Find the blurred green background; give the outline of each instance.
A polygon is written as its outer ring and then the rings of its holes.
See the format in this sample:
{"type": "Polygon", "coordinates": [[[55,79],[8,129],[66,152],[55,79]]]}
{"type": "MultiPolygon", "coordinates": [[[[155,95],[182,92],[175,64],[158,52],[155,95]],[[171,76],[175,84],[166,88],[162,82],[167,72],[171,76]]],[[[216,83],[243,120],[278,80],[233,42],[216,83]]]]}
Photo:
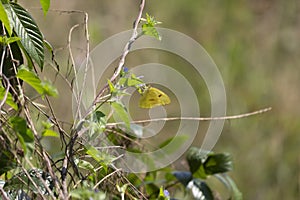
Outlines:
{"type": "MultiPolygon", "coordinates": [[[[155,16],[157,20],[163,22],[162,27],[173,29],[188,35],[200,43],[207,51],[218,66],[223,78],[227,94],[227,114],[231,115],[243,113],[270,106],[274,109],[270,113],[226,122],[223,132],[214,149],[217,152],[229,152],[233,155],[235,168],[231,174],[244,195],[245,199],[267,200],[278,199],[298,199],[300,195],[300,108],[298,104],[300,100],[300,4],[299,0],[213,0],[209,1],[197,0],[148,0],[146,4],[145,12],[155,16]]],[[[70,10],[81,10],[89,13],[89,25],[91,48],[113,34],[130,29],[138,11],[139,0],[105,1],[92,0],[84,1],[51,0],[51,9],[70,10]]],[[[20,1],[32,13],[45,36],[56,49],[66,46],[70,28],[75,24],[83,22],[83,14],[63,14],[52,10],[45,18],[39,8],[38,2],[20,1]]],[[[57,83],[62,99],[59,103],[54,104],[59,118],[71,119],[71,111],[70,100],[67,96],[71,93],[65,84],[57,78],[57,83]]],[[[74,51],[85,43],[82,26],[73,38],[74,51]]],[[[56,53],[63,72],[67,53],[65,49],[56,53]]],[[[78,51],[78,56],[83,52],[78,51]]],[[[81,58],[77,56],[79,63],[81,58]]]]}

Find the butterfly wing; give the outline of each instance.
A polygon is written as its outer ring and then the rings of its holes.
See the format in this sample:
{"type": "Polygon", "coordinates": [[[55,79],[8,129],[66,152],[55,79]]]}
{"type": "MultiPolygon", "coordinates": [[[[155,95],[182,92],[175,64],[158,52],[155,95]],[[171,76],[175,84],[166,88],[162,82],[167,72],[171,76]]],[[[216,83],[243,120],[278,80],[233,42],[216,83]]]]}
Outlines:
{"type": "Polygon", "coordinates": [[[165,105],[170,103],[171,102],[170,99],[165,93],[158,89],[153,87],[149,87],[151,88],[146,89],[144,93],[142,95],[139,102],[139,107],[144,108],[152,108],[156,106],[165,105]]]}

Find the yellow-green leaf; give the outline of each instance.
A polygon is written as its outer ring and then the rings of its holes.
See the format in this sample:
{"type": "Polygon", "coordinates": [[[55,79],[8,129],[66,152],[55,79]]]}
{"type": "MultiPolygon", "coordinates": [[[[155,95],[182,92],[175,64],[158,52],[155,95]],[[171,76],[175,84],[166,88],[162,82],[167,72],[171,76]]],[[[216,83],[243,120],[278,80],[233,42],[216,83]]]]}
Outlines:
{"type": "Polygon", "coordinates": [[[12,34],[12,30],[10,24],[9,19],[6,12],[4,7],[1,1],[0,2],[0,20],[4,25],[7,31],[9,36],[12,34]]]}

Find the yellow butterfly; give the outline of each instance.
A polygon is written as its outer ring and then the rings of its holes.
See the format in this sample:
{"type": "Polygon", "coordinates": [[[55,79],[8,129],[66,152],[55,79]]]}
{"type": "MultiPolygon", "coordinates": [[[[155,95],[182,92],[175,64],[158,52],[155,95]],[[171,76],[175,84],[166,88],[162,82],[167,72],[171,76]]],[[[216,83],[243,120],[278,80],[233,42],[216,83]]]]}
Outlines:
{"type": "Polygon", "coordinates": [[[168,95],[165,94],[165,93],[158,89],[150,86],[147,86],[144,91],[141,95],[142,95],[139,101],[139,107],[148,109],[157,106],[170,104],[171,102],[171,101],[168,95]]]}

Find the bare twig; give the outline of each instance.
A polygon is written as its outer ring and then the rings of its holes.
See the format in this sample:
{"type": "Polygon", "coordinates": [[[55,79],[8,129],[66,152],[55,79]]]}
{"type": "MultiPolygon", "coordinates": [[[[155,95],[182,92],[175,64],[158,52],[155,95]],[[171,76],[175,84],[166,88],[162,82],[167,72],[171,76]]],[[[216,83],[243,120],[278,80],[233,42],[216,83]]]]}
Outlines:
{"type": "Polygon", "coordinates": [[[116,169],[116,170],[111,173],[110,173],[101,179],[99,182],[94,185],[93,189],[95,189],[105,180],[116,173],[120,172],[122,170],[120,169],[116,169]]]}
{"type": "Polygon", "coordinates": [[[0,110],[2,110],[2,107],[6,101],[8,96],[9,90],[11,87],[11,86],[8,79],[3,75],[2,74],[2,78],[6,81],[7,87],[3,98],[1,102],[0,103],[0,110]]]}
{"type": "Polygon", "coordinates": [[[2,187],[0,187],[0,191],[1,193],[0,197],[4,199],[2,200],[9,200],[9,199],[6,194],[2,187]]]}
{"type": "MultiPolygon", "coordinates": [[[[113,75],[110,79],[111,82],[114,82],[115,80],[120,74],[124,65],[126,57],[128,54],[131,48],[131,45],[135,42],[139,35],[137,29],[138,29],[138,25],[141,19],[145,4],[145,0],[141,0],[139,11],[138,15],[134,23],[134,25],[132,35],[128,42],[127,42],[125,46],[119,62],[117,67],[113,75]]],[[[93,103],[93,106],[98,103],[99,99],[103,94],[108,87],[108,86],[107,82],[106,85],[100,90],[93,103]]]]}
{"type": "MultiPolygon", "coordinates": [[[[69,54],[71,61],[71,65],[72,65],[75,76],[76,79],[77,77],[77,72],[76,65],[74,59],[72,50],[71,46],[72,34],[75,29],[75,28],[79,27],[79,24],[75,24],[77,25],[72,26],[69,32],[68,40],[68,44],[67,49],[68,47],[69,54]]],[[[78,92],[79,88],[77,81],[75,81],[75,87],[78,92]]],[[[80,94],[78,98],[76,95],[74,95],[77,102],[79,102],[80,94]]],[[[80,115],[77,108],[76,115],[78,114],[80,115]]]]}
{"type": "MultiPolygon", "coordinates": [[[[261,109],[256,111],[242,114],[238,115],[227,116],[219,117],[181,117],[163,118],[159,118],[143,120],[139,120],[130,122],[130,123],[135,124],[141,124],[150,122],[167,121],[185,120],[196,121],[206,121],[223,120],[227,120],[243,118],[248,117],[254,115],[261,114],[269,111],[273,108],[269,107],[267,108],[261,109]]],[[[124,124],[124,122],[118,122],[116,123],[108,123],[107,126],[113,126],[117,125],[124,124]]]]}
{"type": "MultiPolygon", "coordinates": [[[[6,48],[4,44],[3,47],[3,49],[1,57],[0,66],[0,75],[2,75],[4,61],[5,55],[5,51],[6,53],[5,48],[6,48]]],[[[1,22],[2,26],[1,28],[4,30],[2,31],[5,35],[6,34],[4,24],[2,23],[1,22]]]]}

